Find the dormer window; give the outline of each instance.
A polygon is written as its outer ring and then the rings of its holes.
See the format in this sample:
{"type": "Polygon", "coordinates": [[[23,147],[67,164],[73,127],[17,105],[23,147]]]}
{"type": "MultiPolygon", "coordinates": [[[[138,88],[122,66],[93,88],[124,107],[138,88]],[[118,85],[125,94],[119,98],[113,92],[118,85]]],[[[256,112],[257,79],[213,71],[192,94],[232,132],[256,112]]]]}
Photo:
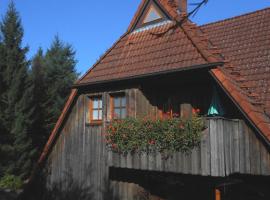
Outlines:
{"type": "Polygon", "coordinates": [[[163,18],[162,14],[152,5],[149,9],[143,21],[143,24],[149,23],[154,21],[159,20],[163,18]]]}
{"type": "Polygon", "coordinates": [[[133,30],[140,31],[154,27],[165,23],[170,21],[169,17],[168,16],[159,3],[152,0],[150,0],[145,6],[142,10],[136,23],[133,30]]]}

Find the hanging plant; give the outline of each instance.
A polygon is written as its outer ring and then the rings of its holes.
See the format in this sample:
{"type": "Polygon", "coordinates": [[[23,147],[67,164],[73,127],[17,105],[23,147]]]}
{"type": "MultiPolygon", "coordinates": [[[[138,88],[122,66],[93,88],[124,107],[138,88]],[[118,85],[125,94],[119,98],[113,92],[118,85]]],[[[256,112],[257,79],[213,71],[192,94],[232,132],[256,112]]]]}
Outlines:
{"type": "Polygon", "coordinates": [[[114,152],[121,153],[145,153],[158,152],[163,153],[184,152],[188,152],[199,145],[201,138],[201,134],[205,127],[204,120],[194,111],[192,117],[188,118],[172,118],[164,119],[138,118],[128,118],[121,120],[115,120],[110,123],[107,128],[105,136],[106,138],[106,143],[110,150],[114,152]]]}

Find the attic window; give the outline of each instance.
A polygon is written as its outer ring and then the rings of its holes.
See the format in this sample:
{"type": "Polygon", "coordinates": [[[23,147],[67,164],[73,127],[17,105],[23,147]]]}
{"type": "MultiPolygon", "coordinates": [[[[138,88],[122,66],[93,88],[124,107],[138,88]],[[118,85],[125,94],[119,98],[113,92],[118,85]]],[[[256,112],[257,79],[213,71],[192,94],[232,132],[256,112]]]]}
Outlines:
{"type": "Polygon", "coordinates": [[[154,21],[159,20],[163,18],[161,13],[153,6],[151,6],[146,15],[143,21],[143,24],[149,23],[154,21]]]}

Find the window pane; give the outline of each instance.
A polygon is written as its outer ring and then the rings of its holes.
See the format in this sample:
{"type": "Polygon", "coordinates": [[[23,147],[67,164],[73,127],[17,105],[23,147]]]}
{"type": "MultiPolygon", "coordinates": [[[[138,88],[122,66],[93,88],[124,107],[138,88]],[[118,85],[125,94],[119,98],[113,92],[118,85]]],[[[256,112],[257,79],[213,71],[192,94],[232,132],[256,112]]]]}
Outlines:
{"type": "Polygon", "coordinates": [[[144,18],[144,23],[146,23],[159,19],[161,19],[161,17],[159,13],[152,7],[149,12],[145,19],[144,18]]]}
{"type": "Polygon", "coordinates": [[[120,97],[114,97],[114,107],[119,107],[120,105],[120,97]]]}
{"type": "Polygon", "coordinates": [[[102,110],[99,110],[99,120],[103,119],[102,118],[102,110]]]}
{"type": "Polygon", "coordinates": [[[121,119],[127,118],[126,117],[126,110],[127,109],[123,108],[121,110],[121,119]]]}
{"type": "Polygon", "coordinates": [[[121,117],[120,114],[120,109],[115,109],[114,112],[114,118],[119,119],[121,117]]]}
{"type": "Polygon", "coordinates": [[[100,111],[97,110],[93,110],[93,117],[92,115],[93,120],[99,120],[98,116],[98,112],[100,111]]]}
{"type": "Polygon", "coordinates": [[[102,98],[100,98],[99,101],[99,108],[102,108],[102,98]]]}
{"type": "Polygon", "coordinates": [[[123,104],[120,106],[125,107],[126,107],[126,97],[125,96],[120,99],[122,99],[121,103],[123,104]]]}
{"type": "Polygon", "coordinates": [[[95,98],[94,100],[93,98],[93,108],[96,109],[98,108],[98,105],[99,99],[95,98]]]}

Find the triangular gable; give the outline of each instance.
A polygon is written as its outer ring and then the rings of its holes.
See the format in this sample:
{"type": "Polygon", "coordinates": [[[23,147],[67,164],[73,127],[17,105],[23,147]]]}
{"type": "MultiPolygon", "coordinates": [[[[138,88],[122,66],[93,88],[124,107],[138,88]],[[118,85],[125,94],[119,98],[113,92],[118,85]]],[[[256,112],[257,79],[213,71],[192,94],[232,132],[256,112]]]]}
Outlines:
{"type": "Polygon", "coordinates": [[[168,0],[143,0],[138,9],[128,29],[128,32],[132,31],[136,29],[150,24],[157,23],[161,21],[170,20],[174,19],[177,15],[177,11],[176,13],[177,8],[176,4],[170,3],[170,6],[168,2],[168,0]]]}
{"type": "Polygon", "coordinates": [[[144,24],[152,22],[159,20],[162,20],[164,17],[162,13],[156,8],[154,7],[156,6],[151,5],[151,6],[148,10],[147,14],[146,14],[145,18],[144,18],[142,23],[144,24]]]}
{"type": "Polygon", "coordinates": [[[134,30],[141,27],[156,23],[167,20],[169,18],[166,13],[162,9],[159,5],[152,0],[153,1],[148,1],[148,2],[145,7],[142,11],[141,16],[140,16],[136,25],[134,28],[134,30]]]}

